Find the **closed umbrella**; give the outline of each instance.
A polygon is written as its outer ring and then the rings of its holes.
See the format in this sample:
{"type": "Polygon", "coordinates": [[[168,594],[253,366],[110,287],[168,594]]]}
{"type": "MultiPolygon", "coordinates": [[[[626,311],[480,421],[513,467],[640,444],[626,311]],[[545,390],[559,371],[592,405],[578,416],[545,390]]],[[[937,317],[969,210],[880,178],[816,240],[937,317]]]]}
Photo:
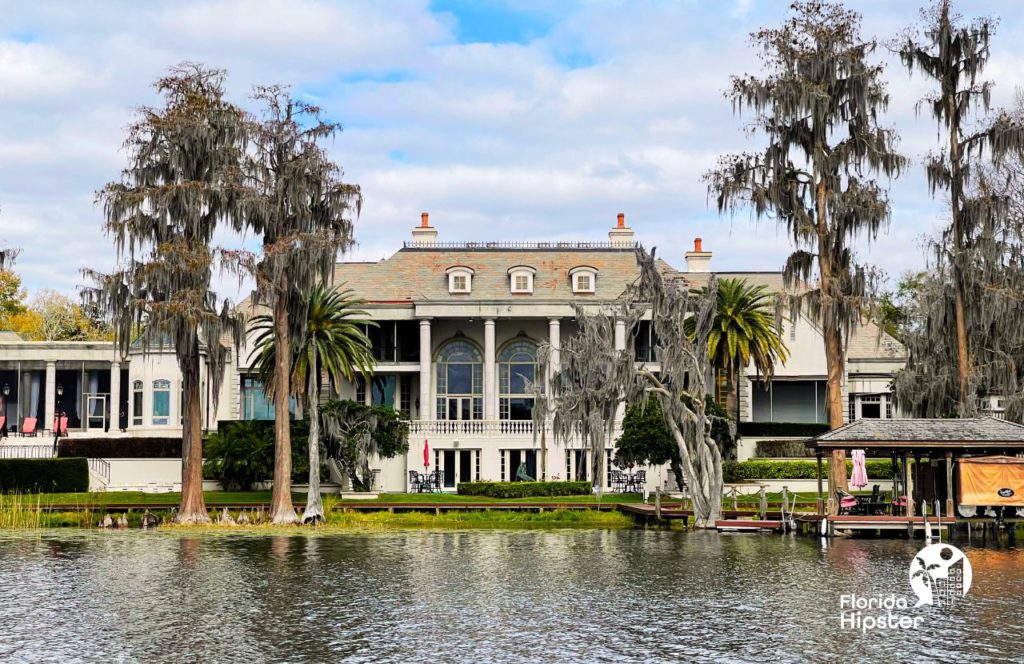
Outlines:
{"type": "Polygon", "coordinates": [[[865,453],[863,449],[852,450],[852,471],[850,481],[850,485],[857,488],[862,488],[868,485],[869,481],[866,471],[865,458],[865,453]]]}
{"type": "Polygon", "coordinates": [[[430,466],[429,455],[429,444],[426,438],[424,442],[423,455],[423,461],[425,470],[430,466]]]}

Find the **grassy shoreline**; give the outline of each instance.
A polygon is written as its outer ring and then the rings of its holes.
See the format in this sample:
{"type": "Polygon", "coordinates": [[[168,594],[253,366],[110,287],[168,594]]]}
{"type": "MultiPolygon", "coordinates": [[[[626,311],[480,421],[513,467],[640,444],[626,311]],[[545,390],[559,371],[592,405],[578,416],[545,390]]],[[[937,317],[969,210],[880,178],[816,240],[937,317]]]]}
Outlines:
{"type": "MultiPolygon", "coordinates": [[[[370,499],[353,499],[343,500],[331,494],[325,494],[323,499],[339,506],[385,504],[482,504],[541,503],[576,504],[591,503],[614,504],[642,502],[642,497],[638,494],[605,493],[600,500],[594,495],[549,496],[538,496],[510,499],[463,495],[450,493],[386,493],[370,499]]],[[[180,500],[180,493],[119,492],[15,494],[8,495],[6,499],[53,506],[86,507],[117,507],[125,505],[177,505],[180,500]]],[[[270,505],[270,491],[252,491],[246,492],[215,491],[203,493],[208,508],[227,505],[254,504],[270,505]]],[[[292,493],[294,503],[301,504],[305,503],[306,493],[292,493]]]]}

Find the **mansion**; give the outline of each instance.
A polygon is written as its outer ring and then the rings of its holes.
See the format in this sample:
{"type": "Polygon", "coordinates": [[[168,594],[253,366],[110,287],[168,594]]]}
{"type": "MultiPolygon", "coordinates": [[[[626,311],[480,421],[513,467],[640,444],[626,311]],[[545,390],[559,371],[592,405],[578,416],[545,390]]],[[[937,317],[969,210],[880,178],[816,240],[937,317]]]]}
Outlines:
{"type": "MultiPolygon", "coordinates": [[[[333,283],[367,302],[362,307],[379,326],[369,328],[377,364],[372,381],[339,386],[335,396],[394,407],[410,419],[410,447],[406,457],[378,461],[376,488],[386,491],[406,491],[409,470],[423,470],[423,446],[428,443],[431,469],[441,469],[447,490],[466,480],[515,480],[518,470],[537,478],[542,467],[550,479],[583,479],[589,470],[588,453],[578,441],[554,441],[548,431],[545,460],[532,422],[533,390],[538,344],[548,342],[555,366],[561,341],[576,333],[575,306],[614,302],[639,275],[633,232],[620,213],[605,242],[442,242],[425,212],[403,248],[379,262],[341,262],[335,266],[333,283]]],[[[111,342],[27,342],[11,332],[0,332],[0,417],[12,438],[27,426],[49,431],[58,411],[66,414],[71,436],[164,436],[180,434],[181,381],[172,350],[133,351],[121,358],[111,342]]],[[[740,382],[736,402],[740,421],[795,423],[826,422],[826,365],[821,333],[815,322],[804,315],[784,322],[783,337],[791,356],[765,385],[751,364],[740,382]]],[[[904,347],[869,323],[852,331],[843,376],[844,411],[849,419],[894,417],[888,384],[905,360],[904,347]]],[[[218,395],[212,394],[212,382],[202,375],[203,427],[210,431],[222,420],[273,418],[273,407],[254,375],[250,337],[230,360],[218,395]]],[[[698,288],[712,275],[712,255],[697,238],[678,268],[669,264],[676,258],[662,247],[660,264],[667,276],[698,288]]],[[[636,360],[658,370],[647,327],[629,331],[621,321],[615,329],[615,345],[627,349],[627,335],[634,335],[636,360]]],[[[784,289],[781,272],[715,272],[717,277],[736,277],[781,293],[784,289]]],[[[612,449],[607,449],[605,468],[611,468],[612,449]]],[[[666,481],[650,473],[650,484],[666,481]]]]}

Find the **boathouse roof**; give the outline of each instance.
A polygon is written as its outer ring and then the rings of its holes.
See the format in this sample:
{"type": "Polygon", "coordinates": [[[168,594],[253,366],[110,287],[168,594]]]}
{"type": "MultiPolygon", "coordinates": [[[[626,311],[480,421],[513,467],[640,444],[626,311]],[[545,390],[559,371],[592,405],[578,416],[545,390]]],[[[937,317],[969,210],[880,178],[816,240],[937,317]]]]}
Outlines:
{"type": "Polygon", "coordinates": [[[989,417],[957,419],[861,419],[822,434],[808,441],[807,446],[822,449],[841,449],[854,447],[885,448],[903,448],[954,447],[965,448],[1006,447],[1019,448],[1024,447],[1024,425],[989,417]]]}

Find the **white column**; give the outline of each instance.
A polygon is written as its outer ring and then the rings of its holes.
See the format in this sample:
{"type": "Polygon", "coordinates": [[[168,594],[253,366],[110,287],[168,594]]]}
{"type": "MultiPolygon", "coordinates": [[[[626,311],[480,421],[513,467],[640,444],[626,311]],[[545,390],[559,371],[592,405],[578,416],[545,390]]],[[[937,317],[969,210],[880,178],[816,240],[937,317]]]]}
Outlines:
{"type": "Polygon", "coordinates": [[[56,408],[56,388],[55,361],[47,361],[45,367],[45,388],[44,417],[43,421],[37,423],[37,429],[49,429],[53,427],[56,408]]]}
{"type": "Polygon", "coordinates": [[[119,362],[115,361],[111,363],[110,374],[109,416],[108,431],[116,432],[120,430],[120,406],[121,366],[119,362]]]}
{"type": "MultiPolygon", "coordinates": [[[[625,321],[621,319],[615,320],[614,341],[616,351],[624,351],[626,348],[626,336],[625,321]]],[[[625,407],[625,403],[620,403],[616,410],[616,420],[621,422],[624,417],[625,407]]]]}
{"type": "Polygon", "coordinates": [[[498,420],[498,397],[496,377],[495,348],[495,337],[496,327],[494,319],[484,319],[484,367],[483,371],[484,385],[484,420],[498,420]]]}
{"type": "Polygon", "coordinates": [[[546,378],[549,382],[548,389],[550,389],[550,379],[560,371],[560,320],[556,317],[549,320],[549,344],[550,350],[548,360],[549,368],[549,372],[546,378]]]}
{"type": "Polygon", "coordinates": [[[419,400],[420,404],[418,415],[418,420],[432,420],[436,418],[435,409],[431,395],[431,374],[432,362],[431,319],[420,319],[420,345],[419,400]]]}
{"type": "Polygon", "coordinates": [[[626,338],[625,321],[621,319],[617,319],[615,323],[614,340],[615,350],[620,351],[626,349],[626,338]]]}

